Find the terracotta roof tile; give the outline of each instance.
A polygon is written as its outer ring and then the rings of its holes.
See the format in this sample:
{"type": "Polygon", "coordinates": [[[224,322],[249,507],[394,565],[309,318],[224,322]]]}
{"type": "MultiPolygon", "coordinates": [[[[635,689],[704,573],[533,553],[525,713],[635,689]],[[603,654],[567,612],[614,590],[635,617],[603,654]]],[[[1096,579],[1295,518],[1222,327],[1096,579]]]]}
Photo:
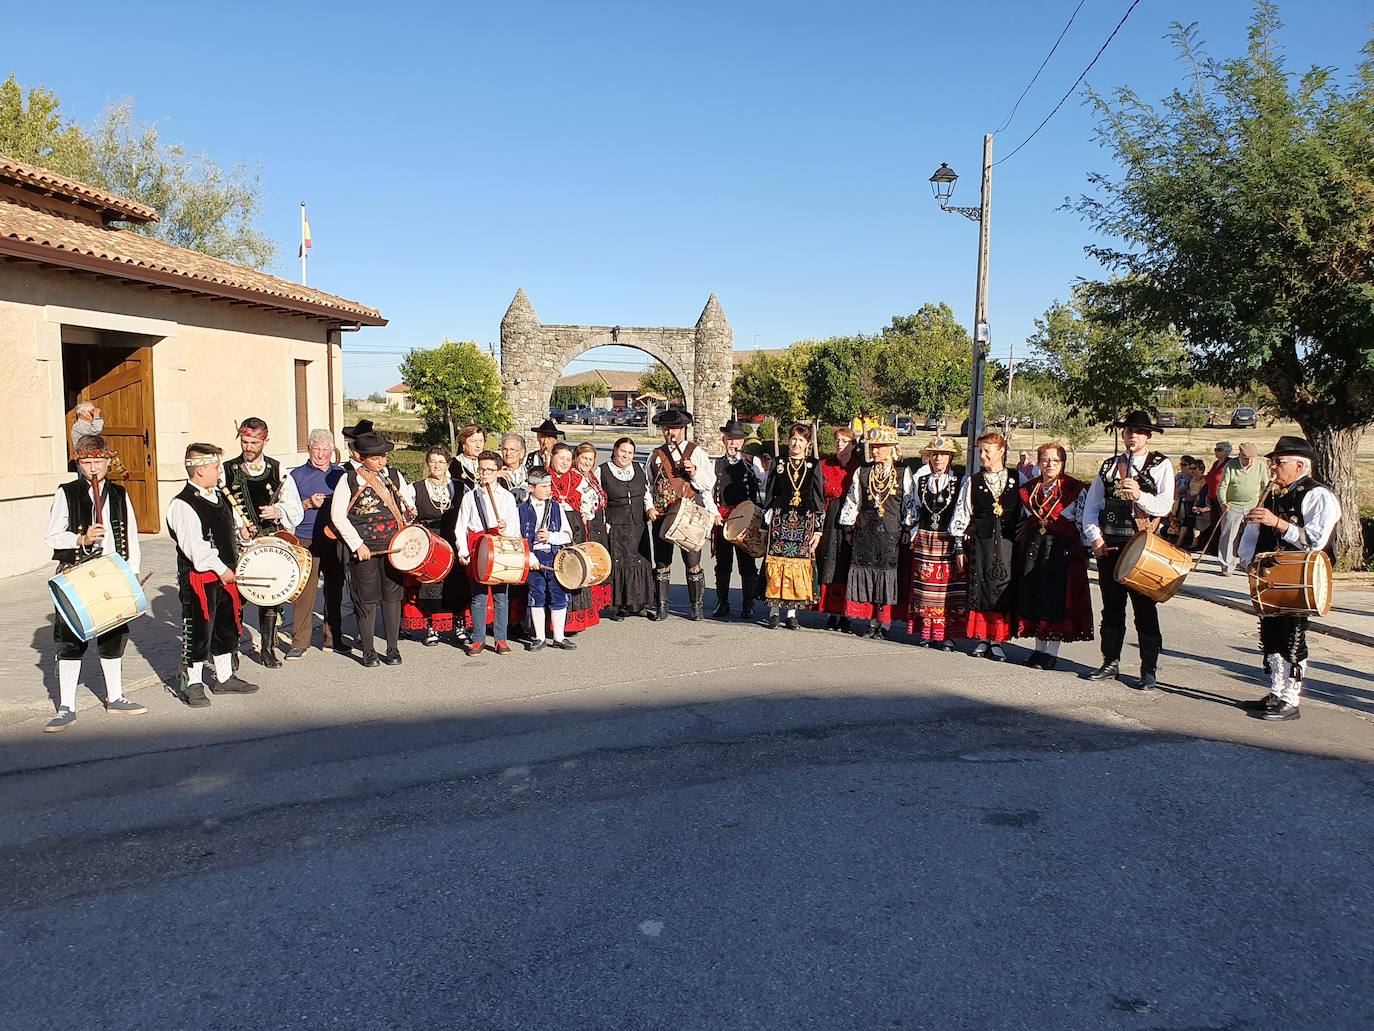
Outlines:
{"type": "Polygon", "coordinates": [[[401,382],[387,389],[384,393],[409,393],[410,389],[405,382],[401,382]]]}
{"type": "Polygon", "coordinates": [[[98,260],[81,266],[119,278],[121,265],[127,267],[131,278],[139,279],[138,269],[157,274],[158,282],[184,281],[185,290],[236,297],[245,294],[261,305],[321,315],[333,314],[376,325],[386,324],[378,311],[363,304],[125,230],[94,226],[14,203],[0,202],[0,251],[42,262],[48,252],[56,265],[71,265],[62,255],[81,255],[98,260]],[[17,241],[20,246],[5,247],[7,241],[17,241]]]}
{"type": "Polygon", "coordinates": [[[151,207],[128,200],[94,186],[59,175],[42,168],[0,155],[0,176],[28,186],[35,187],[64,199],[99,207],[115,216],[124,215],[129,220],[147,223],[158,220],[157,212],[151,207]]]}

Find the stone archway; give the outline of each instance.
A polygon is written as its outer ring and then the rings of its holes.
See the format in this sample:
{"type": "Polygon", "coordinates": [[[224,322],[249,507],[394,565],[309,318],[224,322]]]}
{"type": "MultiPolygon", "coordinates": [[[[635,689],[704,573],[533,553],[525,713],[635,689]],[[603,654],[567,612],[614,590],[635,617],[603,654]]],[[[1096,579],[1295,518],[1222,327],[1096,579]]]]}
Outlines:
{"type": "Polygon", "coordinates": [[[517,432],[526,433],[546,417],[552,390],[559,375],[572,359],[594,347],[614,345],[637,348],[663,363],[680,381],[688,410],[694,414],[696,434],[703,441],[715,440],[717,427],[729,419],[733,361],[732,330],[714,293],[710,296],[695,326],[684,328],[541,324],[525,291],[520,288],[500,323],[502,389],[515,417],[517,432]]]}

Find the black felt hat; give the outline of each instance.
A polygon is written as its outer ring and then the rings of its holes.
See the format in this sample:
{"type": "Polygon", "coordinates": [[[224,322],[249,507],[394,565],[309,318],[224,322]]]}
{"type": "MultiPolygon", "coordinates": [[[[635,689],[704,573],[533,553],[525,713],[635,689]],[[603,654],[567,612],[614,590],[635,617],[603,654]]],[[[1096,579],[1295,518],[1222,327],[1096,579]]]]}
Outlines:
{"type": "Polygon", "coordinates": [[[691,413],[679,408],[669,408],[654,416],[653,424],[661,428],[685,428],[694,421],[691,413]]]}
{"type": "Polygon", "coordinates": [[[1315,462],[1317,456],[1311,445],[1305,438],[1291,435],[1283,435],[1278,440],[1274,447],[1265,457],[1270,458],[1289,456],[1305,458],[1315,462]]]}
{"type": "Polygon", "coordinates": [[[1111,424],[1112,428],[1131,429],[1140,430],[1154,434],[1164,434],[1164,429],[1153,421],[1148,412],[1138,409],[1130,412],[1123,418],[1111,424]]]}
{"type": "Polygon", "coordinates": [[[378,433],[369,431],[359,435],[354,439],[353,448],[360,456],[364,457],[388,453],[394,449],[395,445],[384,438],[378,433]]]}
{"type": "Polygon", "coordinates": [[[373,432],[374,428],[374,423],[368,419],[361,419],[355,425],[343,427],[342,434],[346,440],[353,440],[363,434],[373,432]]]}
{"type": "Polygon", "coordinates": [[[537,436],[565,437],[566,435],[551,418],[547,418],[538,426],[532,428],[532,432],[537,436]]]}
{"type": "Polygon", "coordinates": [[[746,438],[751,436],[751,429],[736,419],[730,419],[725,425],[720,427],[719,431],[723,436],[730,437],[742,437],[746,438]]]}

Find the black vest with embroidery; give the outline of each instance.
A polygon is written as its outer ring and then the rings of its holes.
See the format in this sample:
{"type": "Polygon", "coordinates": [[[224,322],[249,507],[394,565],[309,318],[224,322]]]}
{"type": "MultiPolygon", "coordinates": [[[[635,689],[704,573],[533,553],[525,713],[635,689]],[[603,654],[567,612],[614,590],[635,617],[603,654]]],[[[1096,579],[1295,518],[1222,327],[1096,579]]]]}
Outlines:
{"type": "MultiPolygon", "coordinates": [[[[1113,479],[1109,475],[1117,465],[1121,456],[1114,456],[1102,464],[1099,474],[1103,484],[1104,499],[1099,520],[1099,525],[1106,541],[1121,543],[1135,536],[1138,531],[1135,519],[1136,502],[1121,496],[1118,492],[1119,479],[1113,479]]],[[[1159,487],[1149,470],[1165,459],[1163,453],[1152,451],[1147,454],[1140,472],[1134,476],[1143,494],[1158,495],[1159,487]]]]}
{"type": "Polygon", "coordinates": [[[224,474],[226,486],[238,501],[245,519],[256,535],[270,534],[282,528],[279,520],[264,520],[258,515],[260,508],[276,504],[277,496],[282,480],[279,461],[264,456],[265,469],[263,473],[256,477],[249,473],[241,455],[224,463],[224,474]]]}
{"type": "MultiPolygon", "coordinates": [[[[176,497],[186,502],[199,517],[203,538],[214,545],[221,560],[231,569],[235,568],[239,557],[237,538],[233,520],[233,513],[227,499],[223,498],[217,503],[206,501],[192,484],[188,483],[176,497]]],[[[181,547],[174,531],[169,528],[169,534],[178,546],[177,553],[178,575],[183,581],[195,567],[181,547]]]]}
{"type": "Polygon", "coordinates": [[[901,468],[894,468],[896,491],[884,500],[881,513],[870,496],[870,487],[874,465],[865,465],[856,474],[860,504],[853,531],[852,561],[855,565],[872,568],[893,568],[897,566],[902,541],[901,518],[903,505],[901,468]]]}
{"type": "MultiPolygon", "coordinates": [[[[346,477],[352,502],[347,517],[364,544],[371,550],[377,550],[385,546],[400,528],[400,524],[387,505],[385,500],[371,486],[361,479],[357,470],[350,470],[346,477]]],[[[396,470],[388,467],[384,484],[389,482],[393,494],[392,501],[398,511],[402,508],[399,492],[400,484],[396,470]]]]}
{"type": "Polygon", "coordinates": [[[950,474],[947,483],[943,489],[935,490],[930,487],[935,478],[933,474],[927,473],[918,478],[916,489],[920,502],[918,525],[921,530],[948,532],[954,512],[960,484],[959,477],[950,474]]]}
{"type": "MultiPolygon", "coordinates": [[[[62,485],[60,489],[65,496],[67,507],[67,529],[78,535],[85,533],[94,523],[94,502],[89,481],[82,478],[62,485]]],[[[128,494],[124,487],[106,480],[102,482],[102,496],[109,498],[110,525],[106,528],[113,540],[116,552],[127,561],[129,556],[127,519],[128,494]]],[[[54,549],[53,559],[63,565],[70,565],[96,558],[103,554],[103,547],[98,543],[89,548],[54,549]]]]}
{"type": "Polygon", "coordinates": [[[759,499],[759,483],[748,459],[742,458],[732,464],[727,457],[716,458],[715,466],[716,480],[714,490],[714,499],[719,507],[734,508],[746,500],[758,505],[759,499]]]}
{"type": "MultiPolygon", "coordinates": [[[[1282,519],[1299,527],[1304,527],[1303,503],[1308,493],[1318,485],[1311,476],[1305,476],[1282,491],[1276,484],[1265,501],[1265,507],[1282,519]]],[[[1261,526],[1257,537],[1256,552],[1306,550],[1290,544],[1282,538],[1276,527],[1261,526]]]]}
{"type": "Polygon", "coordinates": [[[975,474],[971,489],[970,502],[971,510],[970,533],[976,537],[992,537],[991,533],[978,533],[977,527],[987,528],[989,524],[996,524],[996,532],[1005,539],[1013,539],[1020,511],[1019,483],[1015,472],[1008,470],[1005,483],[1000,495],[995,495],[989,486],[984,473],[975,474]]]}

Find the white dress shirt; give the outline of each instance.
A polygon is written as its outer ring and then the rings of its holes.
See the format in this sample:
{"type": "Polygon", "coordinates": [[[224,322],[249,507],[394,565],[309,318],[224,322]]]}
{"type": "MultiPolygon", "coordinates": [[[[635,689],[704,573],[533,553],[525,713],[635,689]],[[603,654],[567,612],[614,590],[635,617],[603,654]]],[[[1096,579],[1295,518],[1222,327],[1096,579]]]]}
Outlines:
{"type": "Polygon", "coordinates": [[[493,490],[495,501],[495,511],[493,512],[492,500],[485,488],[479,485],[465,494],[460,504],[456,530],[456,539],[459,558],[469,558],[468,534],[495,530],[506,537],[520,537],[520,530],[518,506],[512,494],[504,490],[493,490]],[[505,524],[504,530],[497,529],[500,522],[505,524]]]}
{"type": "MultiPolygon", "coordinates": [[[[565,521],[559,531],[550,530],[548,542],[531,544],[531,551],[540,558],[540,566],[548,567],[548,554],[554,546],[568,545],[572,543],[572,534],[565,521]]],[[[526,503],[532,507],[535,516],[536,536],[545,519],[547,506],[556,504],[551,498],[542,500],[531,496],[526,503]]]]}
{"type": "MultiPolygon", "coordinates": [[[[718,511],[712,496],[715,484],[714,460],[701,445],[695,445],[691,457],[695,470],[693,477],[688,481],[698,496],[698,501],[714,514],[718,511]]],[[[680,444],[664,445],[674,463],[680,470],[683,456],[690,442],[684,442],[680,444]]],[[[645,473],[650,487],[649,494],[651,503],[655,478],[652,462],[653,450],[645,459],[645,473]]]]}
{"type": "MultiPolygon", "coordinates": [[[[212,540],[205,539],[203,526],[199,514],[185,501],[176,496],[169,505],[166,518],[169,532],[175,536],[178,548],[190,561],[197,572],[210,572],[221,575],[229,569],[212,540]]],[[[227,500],[226,496],[216,487],[207,488],[191,485],[204,500],[214,504],[228,506],[236,534],[241,532],[244,524],[227,500]]]]}
{"type": "MultiPolygon", "coordinates": [[[[279,467],[283,480],[278,490],[275,504],[279,511],[278,521],[283,529],[292,533],[303,519],[304,510],[298,490],[293,479],[283,465],[279,467]]],[[[255,463],[244,463],[244,469],[252,476],[260,476],[268,469],[265,459],[261,458],[255,463]]],[[[223,488],[228,486],[223,466],[221,466],[219,483],[223,488]]],[[[250,503],[250,499],[244,498],[242,502],[246,505],[250,503]]],[[[254,513],[259,520],[264,519],[259,513],[254,513]]]]}
{"type": "MultiPolygon", "coordinates": [[[[981,469],[979,472],[965,476],[960,486],[955,505],[955,511],[952,517],[949,531],[956,541],[961,541],[966,533],[972,518],[972,493],[975,477],[984,477],[992,475],[981,469]]],[[[1021,481],[1016,468],[1008,468],[1001,471],[1006,473],[1009,480],[1019,486],[1021,481]]]]}
{"type": "MultiPolygon", "coordinates": [[[[1321,485],[1312,488],[1303,496],[1302,506],[1303,526],[1291,523],[1280,538],[1292,547],[1305,551],[1318,551],[1325,548],[1342,514],[1341,507],[1333,492],[1321,485]]],[[[1246,524],[1238,548],[1241,565],[1248,568],[1254,558],[1261,528],[1259,524],[1246,524]]]]}
{"type": "MultiPolygon", "coordinates": [[[[1158,488],[1158,494],[1150,494],[1143,492],[1135,504],[1150,517],[1167,518],[1173,507],[1175,492],[1174,470],[1170,459],[1162,457],[1149,471],[1158,488]]],[[[1088,488],[1080,519],[1080,530],[1083,543],[1090,548],[1103,537],[1100,525],[1101,513],[1105,499],[1105,490],[1102,475],[1094,475],[1088,488]]],[[[1122,458],[1129,459],[1130,476],[1137,476],[1142,470],[1149,451],[1140,453],[1115,456],[1107,476],[1114,481],[1120,478],[1122,458]]]]}
{"type": "MultiPolygon", "coordinates": [[[[48,526],[44,539],[45,544],[54,550],[78,549],[75,529],[68,526],[68,508],[65,491],[58,490],[53,499],[48,526]]],[[[135,574],[140,573],[141,553],[135,516],[132,505],[126,500],[124,518],[127,533],[128,565],[135,574]]],[[[116,554],[115,540],[111,528],[111,500],[107,491],[108,481],[102,484],[102,504],[101,523],[106,529],[106,533],[99,543],[102,555],[116,554]]],[[[85,481],[88,494],[90,489],[90,481],[85,481]]]]}
{"type": "MultiPolygon", "coordinates": [[[[340,478],[329,501],[329,517],[337,533],[353,553],[364,543],[348,517],[354,498],[369,484],[363,475],[364,469],[357,467],[357,491],[350,493],[348,489],[348,472],[340,478]]],[[[395,470],[399,485],[398,491],[401,501],[401,508],[414,508],[414,486],[407,483],[403,474],[395,470]]],[[[379,473],[375,474],[385,490],[391,469],[386,467],[379,473]]]]}

